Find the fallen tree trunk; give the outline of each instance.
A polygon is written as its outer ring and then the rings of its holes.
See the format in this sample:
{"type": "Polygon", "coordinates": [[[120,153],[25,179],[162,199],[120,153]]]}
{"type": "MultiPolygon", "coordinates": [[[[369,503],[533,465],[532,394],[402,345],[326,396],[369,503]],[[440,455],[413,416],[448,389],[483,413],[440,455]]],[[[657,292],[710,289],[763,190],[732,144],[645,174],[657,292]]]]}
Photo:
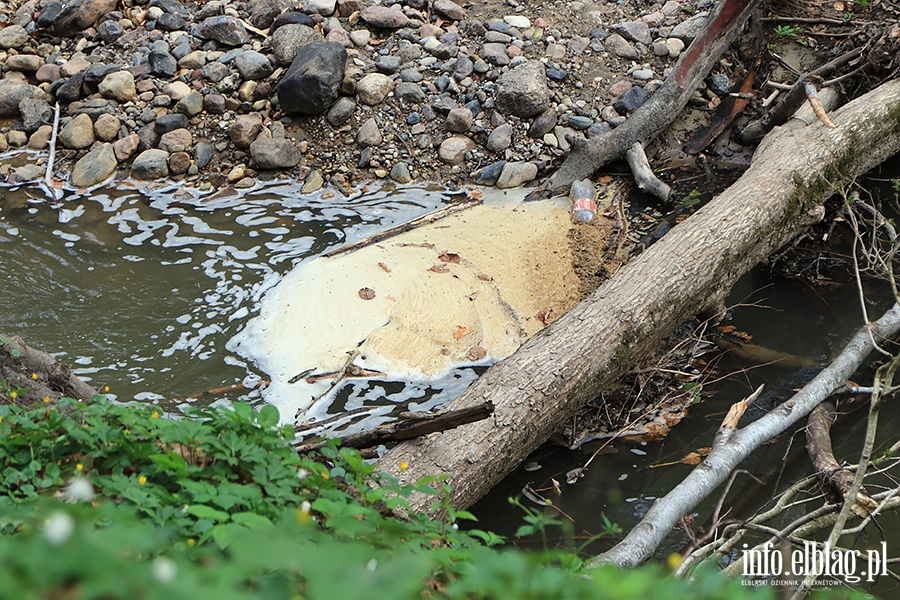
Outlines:
{"type": "MultiPolygon", "coordinates": [[[[73,374],[69,366],[58,361],[47,353],[28,346],[20,337],[0,335],[0,380],[7,382],[10,387],[28,390],[9,399],[12,403],[22,406],[40,405],[44,402],[56,402],[62,397],[68,397],[80,400],[90,400],[97,392],[90,386],[73,374]]],[[[0,403],[5,399],[0,395],[0,403]]]]}
{"type": "Polygon", "coordinates": [[[743,28],[757,0],[721,0],[700,34],[680,57],[662,86],[654,92],[653,96],[621,125],[606,134],[586,140],[577,140],[562,165],[541,187],[549,193],[566,191],[573,182],[590,176],[598,169],[609,163],[625,157],[627,151],[637,143],[645,144],[656,137],[681,113],[693,93],[743,28]]]}
{"type": "MultiPolygon", "coordinates": [[[[822,204],[838,181],[855,177],[900,151],[900,81],[892,81],[841,108],[831,116],[838,129],[827,129],[817,122],[807,127],[785,126],[768,135],[747,172],[737,182],[623,268],[589,298],[525,343],[517,352],[491,368],[448,408],[462,408],[490,400],[496,405],[493,417],[446,433],[438,433],[398,445],[379,460],[379,468],[408,483],[427,475],[451,474],[452,504],[460,509],[469,506],[487,492],[589,400],[607,388],[642,356],[658,348],[660,340],[680,323],[705,308],[720,304],[737,279],[825,213],[822,204]]],[[[432,500],[422,495],[411,499],[414,510],[426,510],[432,500]]]]}

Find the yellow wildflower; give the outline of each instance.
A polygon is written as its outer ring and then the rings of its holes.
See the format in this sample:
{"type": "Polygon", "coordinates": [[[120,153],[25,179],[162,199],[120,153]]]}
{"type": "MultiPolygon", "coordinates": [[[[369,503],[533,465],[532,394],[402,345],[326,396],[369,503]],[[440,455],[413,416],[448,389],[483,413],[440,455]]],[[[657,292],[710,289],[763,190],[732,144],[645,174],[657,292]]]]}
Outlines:
{"type": "Polygon", "coordinates": [[[38,378],[38,374],[35,372],[33,372],[31,376],[31,377],[33,380],[37,380],[38,378]]]}
{"type": "Polygon", "coordinates": [[[193,538],[187,538],[187,544],[189,547],[193,547],[196,543],[196,540],[193,538]]]}
{"type": "Polygon", "coordinates": [[[402,461],[399,466],[400,470],[407,470],[409,467],[409,463],[405,461],[402,461]]]}
{"type": "Polygon", "coordinates": [[[105,385],[103,389],[104,393],[110,391],[110,389],[108,385],[105,385]]]}
{"type": "Polygon", "coordinates": [[[158,411],[154,411],[151,415],[152,420],[153,419],[156,419],[160,417],[160,413],[158,411]]]}
{"type": "Polygon", "coordinates": [[[47,404],[50,402],[50,398],[49,396],[45,396],[45,398],[43,400],[44,403],[47,404]]]}
{"type": "Polygon", "coordinates": [[[84,467],[85,466],[81,463],[77,463],[76,466],[76,470],[80,472],[83,471],[84,467]]]}
{"type": "Polygon", "coordinates": [[[10,398],[14,400],[17,398],[18,394],[16,391],[11,391],[10,394],[10,398]]]}
{"type": "Polygon", "coordinates": [[[672,552],[674,553],[669,554],[666,561],[669,568],[673,571],[677,569],[683,561],[683,557],[677,552],[672,552]]]}
{"type": "Polygon", "coordinates": [[[144,485],[147,481],[147,477],[143,475],[141,475],[138,481],[139,485],[144,485]]]}

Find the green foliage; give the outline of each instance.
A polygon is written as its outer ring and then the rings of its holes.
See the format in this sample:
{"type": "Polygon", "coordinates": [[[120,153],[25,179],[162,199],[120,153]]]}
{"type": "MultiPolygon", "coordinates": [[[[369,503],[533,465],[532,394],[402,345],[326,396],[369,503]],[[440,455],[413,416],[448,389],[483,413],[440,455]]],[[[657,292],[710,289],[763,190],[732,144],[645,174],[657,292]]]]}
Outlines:
{"type": "Polygon", "coordinates": [[[703,385],[699,382],[682,382],[682,389],[690,393],[692,397],[691,402],[693,404],[698,404],[703,401],[702,392],[703,385]]]}
{"type": "Polygon", "coordinates": [[[688,207],[693,206],[699,204],[702,200],[702,196],[700,191],[696,188],[691,190],[688,194],[681,199],[680,202],[683,206],[688,207]]]}
{"type": "Polygon", "coordinates": [[[796,38],[803,31],[800,27],[789,25],[777,25],[774,29],[775,34],[779,36],[785,37],[796,38]]]}
{"type": "MultiPolygon", "coordinates": [[[[700,599],[773,597],[769,593],[722,580],[716,572],[701,573],[693,583],[671,579],[658,567],[623,572],[610,566],[590,571],[578,555],[557,550],[529,553],[491,548],[504,540],[491,532],[458,530],[456,520],[474,520],[474,516],[449,506],[446,480],[430,478],[407,486],[380,474],[354,450],[328,445],[316,456],[298,456],[291,447],[292,430],[277,427],[277,413],[269,407],[257,412],[244,403],[227,410],[197,409],[187,418],[165,418],[153,407],[117,405],[99,396],[86,404],[69,400],[32,410],[0,405],[0,586],[4,597],[21,599],[72,598],[195,600],[326,598],[330,600],[370,596],[395,600],[429,598],[578,599],[659,598],[686,597],[700,599]],[[432,493],[451,518],[436,521],[414,513],[405,521],[393,516],[413,491],[432,493]]],[[[528,508],[524,533],[542,533],[554,520],[528,508]]],[[[606,533],[617,532],[616,525],[606,520],[606,533]]]]}

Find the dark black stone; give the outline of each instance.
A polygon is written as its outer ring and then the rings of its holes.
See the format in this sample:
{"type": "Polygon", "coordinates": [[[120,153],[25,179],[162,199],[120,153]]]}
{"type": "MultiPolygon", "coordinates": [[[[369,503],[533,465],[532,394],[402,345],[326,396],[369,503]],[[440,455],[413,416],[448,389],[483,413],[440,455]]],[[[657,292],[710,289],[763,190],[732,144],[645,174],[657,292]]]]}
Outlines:
{"type": "Polygon", "coordinates": [[[150,66],[151,74],[166,77],[172,77],[177,70],[177,61],[172,55],[167,52],[157,51],[151,51],[148,57],[148,62],[150,66]]]}
{"type": "Polygon", "coordinates": [[[479,170],[473,174],[473,180],[477,185],[491,186],[495,185],[507,161],[498,161],[479,170]]]}
{"type": "Polygon", "coordinates": [[[170,114],[162,115],[157,117],[154,123],[154,130],[160,135],[179,129],[188,128],[188,118],[184,114],[178,113],[172,113],[170,114]]]}
{"type": "Polygon", "coordinates": [[[138,129],[137,134],[139,139],[138,150],[139,152],[156,147],[159,143],[160,135],[155,129],[153,124],[148,124],[138,129]]]}
{"type": "Polygon", "coordinates": [[[70,78],[56,90],[55,98],[62,103],[71,103],[81,98],[83,94],[83,90],[84,72],[80,72],[70,78]]]}
{"type": "Polygon", "coordinates": [[[337,42],[315,42],[301,48],[278,87],[278,98],[281,109],[287,114],[318,114],[328,109],[338,96],[340,85],[343,79],[347,58],[347,51],[337,42]]]}
{"type": "Polygon", "coordinates": [[[86,94],[92,94],[97,93],[100,82],[110,73],[122,70],[118,65],[108,65],[96,63],[86,68],[83,72],[84,79],[83,84],[83,89],[86,94]]]}
{"type": "Polygon", "coordinates": [[[194,151],[194,156],[195,162],[199,168],[205,167],[211,160],[213,156],[213,147],[203,141],[196,144],[194,151]]]}
{"type": "Polygon", "coordinates": [[[114,43],[124,32],[123,27],[116,21],[108,20],[100,24],[97,29],[98,31],[98,36],[104,43],[109,44],[114,43]]]}
{"type": "Polygon", "coordinates": [[[620,95],[613,105],[616,111],[622,115],[628,115],[644,104],[650,95],[641,87],[635,86],[620,95]]]}
{"type": "Polygon", "coordinates": [[[48,102],[34,98],[25,98],[19,104],[19,108],[24,130],[29,134],[34,133],[40,126],[53,123],[53,110],[48,102]]]}
{"type": "Polygon", "coordinates": [[[189,18],[190,14],[186,7],[175,0],[150,0],[148,7],[158,7],[168,14],[176,15],[185,18],[189,18]]]}
{"type": "Polygon", "coordinates": [[[62,9],[62,3],[54,1],[46,4],[42,7],[40,14],[37,19],[36,25],[41,28],[45,28],[50,27],[53,23],[54,19],[58,16],[62,9]]]}
{"type": "Polygon", "coordinates": [[[156,20],[156,27],[163,31],[177,31],[186,29],[187,25],[186,20],[177,14],[164,13],[156,20]]]}
{"type": "Polygon", "coordinates": [[[568,74],[565,70],[552,68],[546,69],[546,76],[551,80],[560,82],[566,79],[568,74]]]}
{"type": "Polygon", "coordinates": [[[91,117],[92,121],[96,121],[101,114],[110,114],[115,115],[118,110],[118,104],[114,101],[102,98],[85,100],[74,114],[79,114],[84,113],[91,117]]]}
{"type": "Polygon", "coordinates": [[[269,35],[271,36],[278,27],[289,24],[299,24],[311,27],[315,25],[311,18],[307,15],[299,12],[290,11],[281,14],[277,17],[275,19],[269,29],[269,35]]]}

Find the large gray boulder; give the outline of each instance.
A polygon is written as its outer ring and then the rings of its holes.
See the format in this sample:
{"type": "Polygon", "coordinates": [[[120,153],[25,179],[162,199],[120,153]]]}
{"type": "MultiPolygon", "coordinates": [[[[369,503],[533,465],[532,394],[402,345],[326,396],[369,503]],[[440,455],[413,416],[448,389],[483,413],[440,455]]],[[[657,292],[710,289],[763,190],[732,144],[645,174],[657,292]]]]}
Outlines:
{"type": "Polygon", "coordinates": [[[510,114],[523,118],[529,118],[542,113],[549,106],[550,94],[543,64],[536,61],[528,61],[500,76],[496,81],[494,95],[497,108],[504,114],[510,114]]]}
{"type": "Polygon", "coordinates": [[[14,82],[10,80],[0,80],[0,117],[17,117],[20,113],[19,105],[25,98],[41,98],[44,94],[38,87],[28,84],[14,82]]]}
{"type": "Polygon", "coordinates": [[[340,85],[343,79],[348,54],[342,45],[334,42],[315,42],[301,48],[278,87],[278,98],[281,109],[287,114],[318,114],[328,109],[338,97],[340,85]]]}

